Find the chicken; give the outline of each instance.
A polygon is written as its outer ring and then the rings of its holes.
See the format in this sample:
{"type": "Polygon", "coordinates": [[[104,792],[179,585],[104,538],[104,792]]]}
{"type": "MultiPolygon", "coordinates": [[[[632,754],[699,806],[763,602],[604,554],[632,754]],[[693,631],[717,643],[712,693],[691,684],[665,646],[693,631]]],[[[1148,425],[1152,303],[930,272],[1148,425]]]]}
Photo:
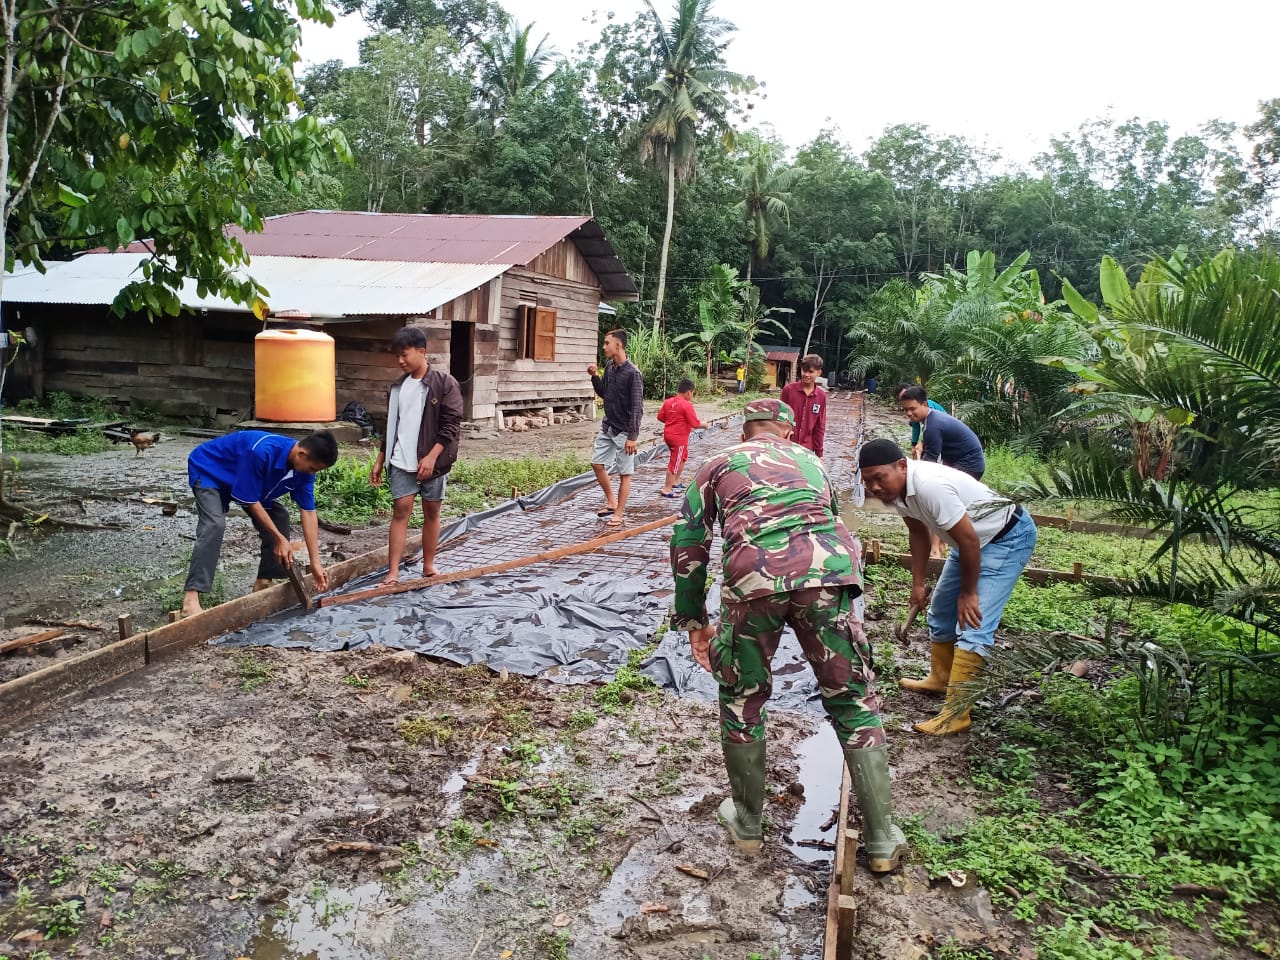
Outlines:
{"type": "Polygon", "coordinates": [[[140,456],[144,450],[152,446],[158,441],[160,434],[155,432],[148,432],[135,429],[130,429],[130,440],[135,447],[137,452],[135,456],[140,456]]]}

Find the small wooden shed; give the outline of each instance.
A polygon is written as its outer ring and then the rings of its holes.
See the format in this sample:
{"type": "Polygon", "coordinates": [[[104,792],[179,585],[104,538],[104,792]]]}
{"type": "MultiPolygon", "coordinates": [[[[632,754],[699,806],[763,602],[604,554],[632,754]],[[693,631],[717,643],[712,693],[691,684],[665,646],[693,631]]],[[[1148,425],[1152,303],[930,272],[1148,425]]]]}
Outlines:
{"type": "MultiPolygon", "coordinates": [[[[268,288],[269,324],[315,325],[336,338],[338,408],[355,399],[380,418],[388,383],[400,373],[387,345],[397,328],[414,323],[426,329],[431,363],[449,369],[462,385],[468,419],[499,418],[500,411],[586,405],[594,398],[585,367],[597,361],[600,307],[606,301],[635,301],[639,292],[595,220],[587,217],[413,215],[310,211],[269,218],[258,235],[230,228],[251,257],[247,272],[268,288]]],[[[216,297],[199,296],[192,282],[179,293],[186,311],[178,318],[114,317],[108,308],[121,288],[136,277],[147,247],[137,243],[123,252],[96,252],[50,267],[45,274],[20,269],[4,279],[4,326],[37,328],[40,346],[12,371],[10,397],[60,390],[76,395],[104,395],[141,403],[173,415],[213,416],[249,413],[253,392],[253,336],[265,327],[248,309],[216,297]]]]}
{"type": "Polygon", "coordinates": [[[764,382],[766,386],[781,388],[798,376],[798,364],[801,351],[797,348],[774,346],[761,346],[765,353],[765,369],[764,382]]]}

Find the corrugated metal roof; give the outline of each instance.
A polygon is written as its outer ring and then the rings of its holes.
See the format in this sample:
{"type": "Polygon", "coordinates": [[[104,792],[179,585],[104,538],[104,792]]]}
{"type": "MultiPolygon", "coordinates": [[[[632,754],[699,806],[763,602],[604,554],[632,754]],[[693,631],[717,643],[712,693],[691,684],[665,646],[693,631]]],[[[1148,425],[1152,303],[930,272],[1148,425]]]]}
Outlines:
{"type": "Polygon", "coordinates": [[[799,359],[800,353],[799,349],[766,348],[766,360],[778,362],[793,362],[799,359]]]}
{"type": "MultiPolygon", "coordinates": [[[[247,233],[237,226],[227,230],[242,243],[254,263],[262,256],[335,259],[380,262],[525,265],[567,237],[573,241],[599,279],[606,299],[635,300],[639,292],[595,219],[581,216],[520,216],[393,214],[340,211],[306,211],[265,218],[262,233],[247,233]]],[[[126,248],[126,252],[147,253],[147,247],[139,241],[126,248]]]]}
{"type": "MultiPolygon", "coordinates": [[[[408,316],[424,314],[492,280],[509,268],[504,264],[463,264],[257,256],[252,259],[251,274],[268,289],[267,301],[273,313],[329,319],[375,315],[408,316]]],[[[98,305],[111,303],[125,284],[141,279],[140,258],[135,253],[89,254],[69,262],[51,263],[43,276],[30,267],[5,275],[3,300],[15,302],[98,305]]],[[[183,306],[196,309],[243,311],[247,308],[217,296],[198,297],[195,282],[185,282],[179,294],[183,306]]]]}

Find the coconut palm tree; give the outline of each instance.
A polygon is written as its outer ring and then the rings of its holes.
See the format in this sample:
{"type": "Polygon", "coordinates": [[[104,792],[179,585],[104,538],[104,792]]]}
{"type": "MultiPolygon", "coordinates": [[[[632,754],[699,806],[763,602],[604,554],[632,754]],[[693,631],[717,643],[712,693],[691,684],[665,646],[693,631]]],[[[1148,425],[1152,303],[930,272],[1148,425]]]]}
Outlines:
{"type": "Polygon", "coordinates": [[[509,102],[523,93],[536,91],[546,83],[550,75],[547,68],[556,55],[555,49],[548,45],[549,34],[531,46],[531,32],[535,23],[522,27],[513,20],[506,33],[500,33],[480,43],[480,74],[481,96],[489,105],[495,125],[505,113],[509,102]]]}
{"type": "Polygon", "coordinates": [[[745,139],[744,160],[741,167],[738,190],[742,199],[735,205],[735,211],[746,221],[749,231],[750,247],[748,251],[746,281],[750,283],[754,261],[767,259],[774,233],[783,224],[790,225],[790,212],[788,206],[791,188],[802,173],[799,167],[784,167],[781,146],[749,133],[745,139]]]}
{"type": "Polygon", "coordinates": [[[640,159],[664,168],[667,182],[667,206],[654,310],[654,330],[661,327],[671,235],[674,219],[676,183],[691,178],[697,166],[697,143],[700,125],[708,125],[721,132],[727,144],[732,142],[732,132],[727,115],[730,105],[727,93],[747,88],[750,81],[724,67],[724,51],[735,25],[710,13],[714,0],[677,0],[671,21],[664,23],[651,0],[645,0],[655,28],[655,49],[659,79],[649,87],[655,110],[641,132],[640,159]]]}

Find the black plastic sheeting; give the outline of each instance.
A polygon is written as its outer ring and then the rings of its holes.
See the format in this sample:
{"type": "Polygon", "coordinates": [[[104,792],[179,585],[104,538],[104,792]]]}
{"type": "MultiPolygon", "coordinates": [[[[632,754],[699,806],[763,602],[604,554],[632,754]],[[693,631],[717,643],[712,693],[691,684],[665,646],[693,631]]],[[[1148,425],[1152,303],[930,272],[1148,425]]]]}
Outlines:
{"type": "Polygon", "coordinates": [[[622,578],[603,572],[547,563],[494,577],[483,577],[380,598],[363,603],[320,608],[306,615],[295,608],[220,639],[222,645],[312,649],[319,652],[360,649],[377,644],[394,649],[409,650],[463,665],[486,663],[493,669],[569,682],[582,682],[612,675],[632,650],[642,648],[664,620],[669,606],[669,591],[654,588],[660,582],[640,577],[622,578]]]}
{"type": "MultiPolygon", "coordinates": [[[[463,665],[483,663],[494,669],[571,684],[611,678],[632,652],[649,644],[670,611],[670,575],[620,577],[599,569],[599,561],[586,556],[355,603],[319,608],[304,614],[298,606],[211,642],[232,647],[265,646],[332,652],[378,646],[415,652],[463,665]]],[[[659,685],[684,695],[716,699],[716,681],[690,657],[687,634],[665,630],[655,651],[640,668],[659,685]]],[[[775,686],[770,703],[783,709],[814,708],[819,698],[817,683],[791,630],[785,632],[774,662],[775,686]]],[[[593,473],[585,473],[446,525],[440,543],[469,533],[493,517],[558,501],[595,482],[593,473]]],[[[375,586],[385,574],[378,572],[346,584],[343,593],[375,586]]],[[[642,464],[667,453],[660,443],[637,456],[642,464]]],[[[712,584],[708,609],[719,609],[719,584],[712,584]]],[[[404,567],[405,576],[420,576],[420,562],[404,567]]]]}
{"type": "MultiPolygon", "coordinates": [[[[659,686],[681,694],[712,700],[718,698],[718,686],[712,676],[691,658],[687,632],[666,631],[660,640],[657,648],[641,667],[641,672],[651,677],[659,686]]],[[[774,685],[769,702],[771,706],[793,710],[820,709],[820,693],[816,679],[793,632],[789,627],[784,632],[773,660],[774,685]]],[[[708,609],[714,611],[719,609],[719,583],[712,585],[708,597],[708,609]]]]}

